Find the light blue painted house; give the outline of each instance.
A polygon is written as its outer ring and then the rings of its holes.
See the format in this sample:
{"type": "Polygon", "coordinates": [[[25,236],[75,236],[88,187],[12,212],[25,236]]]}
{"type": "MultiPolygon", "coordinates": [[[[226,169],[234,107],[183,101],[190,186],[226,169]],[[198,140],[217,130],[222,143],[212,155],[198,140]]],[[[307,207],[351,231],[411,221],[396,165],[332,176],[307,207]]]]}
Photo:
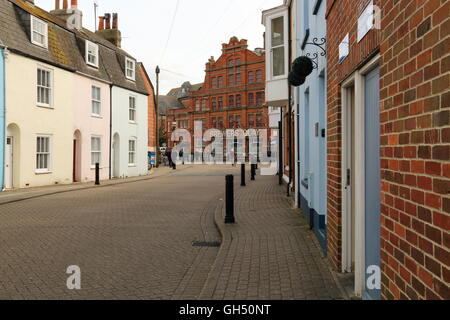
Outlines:
{"type": "Polygon", "coordinates": [[[326,44],[324,40],[326,36],[326,1],[298,0],[296,34],[297,32],[297,46],[296,50],[298,56],[309,56],[313,61],[315,69],[306,79],[304,84],[294,89],[297,103],[297,137],[296,141],[297,161],[297,196],[298,202],[321,244],[322,248],[326,253],[327,223],[327,142],[326,136],[327,130],[326,82],[326,44]],[[321,44],[321,46],[314,45],[313,43],[321,44]]]}
{"type": "Polygon", "coordinates": [[[5,48],[0,38],[0,191],[4,190],[4,180],[5,146],[5,88],[5,65],[4,61],[5,57],[5,48]]]}

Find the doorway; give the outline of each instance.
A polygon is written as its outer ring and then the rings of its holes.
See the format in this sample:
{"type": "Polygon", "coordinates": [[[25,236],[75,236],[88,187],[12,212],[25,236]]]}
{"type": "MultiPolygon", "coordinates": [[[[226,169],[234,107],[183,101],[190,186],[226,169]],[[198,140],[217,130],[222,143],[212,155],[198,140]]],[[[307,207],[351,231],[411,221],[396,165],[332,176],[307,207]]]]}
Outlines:
{"type": "Polygon", "coordinates": [[[21,133],[19,127],[16,123],[12,123],[7,126],[6,130],[5,153],[4,174],[5,178],[4,179],[5,189],[12,189],[20,187],[20,147],[21,133]]]}
{"type": "Polygon", "coordinates": [[[8,136],[6,139],[5,161],[5,189],[9,189],[13,188],[13,174],[14,170],[13,163],[14,143],[14,140],[12,136],[8,136]]]}
{"type": "Polygon", "coordinates": [[[113,178],[119,178],[120,176],[120,139],[119,134],[116,133],[114,136],[113,141],[113,178]]]}
{"type": "Polygon", "coordinates": [[[73,181],[74,183],[79,182],[81,182],[81,170],[82,172],[81,163],[82,163],[81,158],[81,134],[79,130],[78,130],[74,132],[73,141],[73,181]]]}
{"type": "Polygon", "coordinates": [[[366,299],[381,299],[379,284],[372,283],[374,272],[380,269],[380,231],[381,225],[380,204],[381,180],[380,157],[380,94],[379,90],[380,74],[377,57],[352,75],[342,86],[342,130],[343,134],[342,149],[342,179],[343,201],[342,250],[342,272],[354,272],[355,284],[355,294],[366,299]]]}

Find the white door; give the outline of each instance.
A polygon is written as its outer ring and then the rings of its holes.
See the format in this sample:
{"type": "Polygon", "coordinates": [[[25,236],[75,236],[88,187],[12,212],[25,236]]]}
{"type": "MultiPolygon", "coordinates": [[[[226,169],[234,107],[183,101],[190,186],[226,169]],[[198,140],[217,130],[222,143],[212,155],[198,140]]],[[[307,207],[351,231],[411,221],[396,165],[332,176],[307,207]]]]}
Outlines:
{"type": "Polygon", "coordinates": [[[117,134],[114,136],[113,145],[113,178],[119,178],[120,176],[120,140],[118,135],[117,134]]]}
{"type": "Polygon", "coordinates": [[[13,186],[13,137],[7,137],[6,142],[6,151],[5,149],[6,154],[5,159],[5,188],[10,190],[13,186]]]}

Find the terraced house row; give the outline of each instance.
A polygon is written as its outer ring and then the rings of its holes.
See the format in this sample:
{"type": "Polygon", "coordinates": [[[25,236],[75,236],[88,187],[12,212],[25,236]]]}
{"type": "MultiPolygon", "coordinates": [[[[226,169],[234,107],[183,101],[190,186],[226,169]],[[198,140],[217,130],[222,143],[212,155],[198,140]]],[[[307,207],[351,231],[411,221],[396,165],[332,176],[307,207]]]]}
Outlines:
{"type": "Polygon", "coordinates": [[[13,0],[0,0],[0,75],[1,141],[5,142],[0,148],[1,169],[0,173],[2,189],[22,188],[78,182],[94,181],[96,163],[100,165],[100,179],[107,179],[144,175],[148,173],[149,129],[148,121],[154,113],[153,88],[143,65],[121,48],[121,34],[118,28],[118,16],[108,14],[100,18],[99,30],[92,32],[82,27],[82,13],[77,7],[77,1],[56,1],[54,10],[47,12],[36,6],[33,1],[13,0]]]}
{"type": "Polygon", "coordinates": [[[281,120],[283,125],[283,175],[289,194],[295,195],[295,204],[304,214],[333,267],[340,272],[349,274],[354,283],[354,295],[367,299],[450,299],[450,99],[450,1],[434,0],[285,0],[281,6],[263,12],[263,23],[266,28],[266,105],[282,108],[281,120]]]}

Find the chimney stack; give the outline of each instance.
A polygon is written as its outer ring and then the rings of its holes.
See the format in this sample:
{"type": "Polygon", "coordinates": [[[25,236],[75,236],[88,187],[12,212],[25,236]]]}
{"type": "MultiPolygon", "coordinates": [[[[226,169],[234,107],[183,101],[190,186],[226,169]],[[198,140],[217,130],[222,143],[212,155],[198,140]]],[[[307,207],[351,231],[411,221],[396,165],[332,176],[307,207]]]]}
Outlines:
{"type": "Polygon", "coordinates": [[[55,9],[49,12],[53,15],[61,19],[65,20],[69,29],[75,29],[80,30],[82,27],[82,12],[78,8],[78,0],[71,0],[71,8],[69,8],[69,4],[68,0],[63,0],[62,10],[60,4],[60,0],[55,0],[55,9]]]}
{"type": "Polygon", "coordinates": [[[96,33],[116,46],[120,48],[121,46],[121,33],[118,27],[118,14],[113,12],[112,17],[112,29],[111,26],[111,14],[107,13],[103,16],[99,16],[99,27],[96,33]]]}

